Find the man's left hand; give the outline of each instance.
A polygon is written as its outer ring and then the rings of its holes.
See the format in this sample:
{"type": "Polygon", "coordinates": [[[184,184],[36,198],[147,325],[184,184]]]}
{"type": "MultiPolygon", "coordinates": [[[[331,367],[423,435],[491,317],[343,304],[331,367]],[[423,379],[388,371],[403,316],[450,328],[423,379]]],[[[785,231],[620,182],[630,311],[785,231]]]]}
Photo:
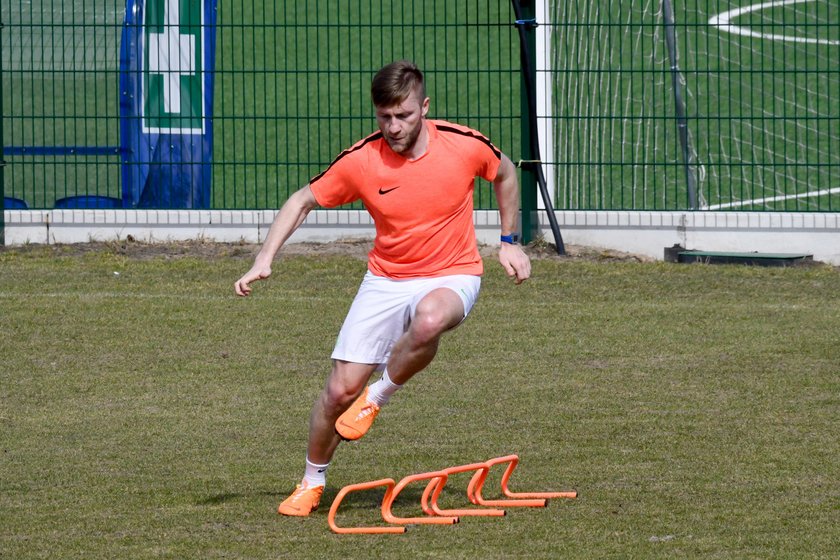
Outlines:
{"type": "Polygon", "coordinates": [[[516,284],[520,284],[530,277],[531,269],[530,259],[519,244],[509,244],[503,242],[500,247],[499,254],[499,260],[509,277],[513,278],[516,284]]]}

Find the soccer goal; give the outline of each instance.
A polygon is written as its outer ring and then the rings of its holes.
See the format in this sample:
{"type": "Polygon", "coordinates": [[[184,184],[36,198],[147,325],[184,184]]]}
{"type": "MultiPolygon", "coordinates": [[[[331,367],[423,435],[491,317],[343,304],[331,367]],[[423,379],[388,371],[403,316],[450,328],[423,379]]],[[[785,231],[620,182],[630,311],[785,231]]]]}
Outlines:
{"type": "Polygon", "coordinates": [[[811,211],[828,211],[840,209],[840,3],[828,0],[782,0],[766,2],[721,2],[705,0],[576,0],[546,3],[551,32],[546,39],[551,55],[544,70],[552,76],[552,97],[548,103],[557,207],[568,209],[672,209],[811,211]]]}

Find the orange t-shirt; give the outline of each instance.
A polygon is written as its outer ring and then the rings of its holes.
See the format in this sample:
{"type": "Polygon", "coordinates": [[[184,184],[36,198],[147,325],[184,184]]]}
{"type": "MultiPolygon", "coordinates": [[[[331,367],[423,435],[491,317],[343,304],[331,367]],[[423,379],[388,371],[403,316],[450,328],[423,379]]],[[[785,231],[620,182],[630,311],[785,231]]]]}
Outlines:
{"type": "Polygon", "coordinates": [[[368,136],[340,154],[325,171],[310,181],[310,187],[319,205],[323,207],[334,207],[361,199],[374,221],[376,229],[375,245],[369,255],[368,269],[374,274],[394,279],[443,276],[454,274],[482,275],[483,265],[478,251],[473,222],[473,201],[474,179],[479,176],[491,182],[497,175],[502,153],[481,133],[466,127],[438,120],[427,120],[429,143],[425,154],[416,160],[409,160],[390,149],[380,131],[368,136]]]}

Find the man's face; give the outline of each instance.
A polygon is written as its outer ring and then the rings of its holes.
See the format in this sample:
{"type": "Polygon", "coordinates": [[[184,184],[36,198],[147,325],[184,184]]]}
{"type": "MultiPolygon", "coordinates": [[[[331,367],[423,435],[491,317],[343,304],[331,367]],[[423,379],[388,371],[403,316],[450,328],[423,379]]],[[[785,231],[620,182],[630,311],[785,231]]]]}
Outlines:
{"type": "Polygon", "coordinates": [[[424,118],[428,110],[429,104],[429,98],[422,99],[415,93],[406,98],[403,102],[389,107],[376,107],[376,117],[379,128],[388,144],[394,152],[403,155],[410,155],[424,126],[424,118]]]}

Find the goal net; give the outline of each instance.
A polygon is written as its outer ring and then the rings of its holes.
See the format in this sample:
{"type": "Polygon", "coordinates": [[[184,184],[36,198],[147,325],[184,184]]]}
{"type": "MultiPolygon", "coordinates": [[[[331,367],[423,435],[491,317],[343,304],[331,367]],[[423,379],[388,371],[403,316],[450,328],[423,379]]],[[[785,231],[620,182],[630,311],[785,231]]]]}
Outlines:
{"type": "Polygon", "coordinates": [[[550,72],[553,77],[549,120],[553,137],[552,166],[556,184],[556,207],[572,209],[688,209],[689,180],[696,184],[699,209],[779,210],[837,210],[840,206],[840,5],[833,0],[781,0],[754,3],[713,0],[673,1],[674,51],[669,50],[666,39],[669,23],[663,0],[574,0],[550,3],[550,72]],[[680,124],[687,129],[687,145],[680,143],[680,124]],[[687,117],[681,122],[677,117],[682,103],[687,117]]]}

